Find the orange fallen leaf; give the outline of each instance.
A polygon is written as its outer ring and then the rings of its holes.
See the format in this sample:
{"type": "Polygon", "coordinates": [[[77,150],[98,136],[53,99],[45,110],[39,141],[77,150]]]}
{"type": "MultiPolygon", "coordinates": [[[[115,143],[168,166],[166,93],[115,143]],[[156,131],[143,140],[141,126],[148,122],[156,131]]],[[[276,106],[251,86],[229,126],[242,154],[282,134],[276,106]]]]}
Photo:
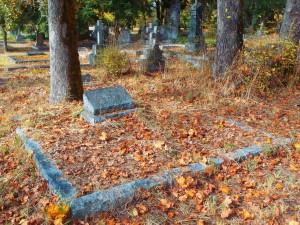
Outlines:
{"type": "Polygon", "coordinates": [[[291,170],[296,171],[300,170],[299,169],[298,167],[292,164],[289,165],[291,166],[289,166],[291,170]]]}
{"type": "Polygon", "coordinates": [[[185,185],[186,179],[182,176],[178,178],[176,178],[176,180],[180,187],[185,187],[185,185]]]}
{"type": "Polygon", "coordinates": [[[66,220],[69,216],[70,211],[70,207],[67,205],[61,205],[63,206],[56,205],[51,202],[43,209],[43,211],[46,215],[49,221],[53,223],[55,225],[63,225],[66,220]]]}
{"type": "Polygon", "coordinates": [[[239,213],[243,219],[244,220],[253,220],[254,218],[254,214],[249,212],[249,211],[245,209],[241,211],[239,211],[239,213]]]}
{"type": "Polygon", "coordinates": [[[228,194],[230,192],[230,188],[228,186],[222,185],[220,189],[223,194],[228,194]]]}
{"type": "Polygon", "coordinates": [[[201,220],[201,219],[197,221],[197,225],[204,225],[205,224],[203,220],[201,220]]]}
{"type": "Polygon", "coordinates": [[[283,184],[281,183],[276,183],[275,186],[276,189],[282,189],[283,188],[283,184]]]}
{"type": "Polygon", "coordinates": [[[190,197],[194,197],[196,193],[196,190],[194,189],[187,189],[189,190],[185,190],[186,195],[190,197]]]}

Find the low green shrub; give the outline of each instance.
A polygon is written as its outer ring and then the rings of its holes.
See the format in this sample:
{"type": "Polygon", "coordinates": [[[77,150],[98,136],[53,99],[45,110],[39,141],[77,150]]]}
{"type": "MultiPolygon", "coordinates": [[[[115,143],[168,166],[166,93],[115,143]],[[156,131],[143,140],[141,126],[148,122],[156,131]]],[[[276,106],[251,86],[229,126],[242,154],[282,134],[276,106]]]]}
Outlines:
{"type": "Polygon", "coordinates": [[[250,82],[255,83],[255,87],[264,91],[276,90],[278,88],[282,87],[286,87],[293,82],[297,82],[299,78],[295,72],[296,56],[297,47],[294,43],[285,41],[286,42],[281,41],[276,43],[263,44],[258,46],[254,48],[245,49],[244,54],[244,59],[243,72],[246,77],[246,82],[250,82]]]}
{"type": "Polygon", "coordinates": [[[121,52],[121,50],[116,46],[110,46],[100,50],[96,57],[96,65],[103,67],[107,70],[107,74],[110,75],[115,76],[119,76],[126,73],[131,70],[131,64],[130,60],[128,56],[125,52],[121,52]]]}

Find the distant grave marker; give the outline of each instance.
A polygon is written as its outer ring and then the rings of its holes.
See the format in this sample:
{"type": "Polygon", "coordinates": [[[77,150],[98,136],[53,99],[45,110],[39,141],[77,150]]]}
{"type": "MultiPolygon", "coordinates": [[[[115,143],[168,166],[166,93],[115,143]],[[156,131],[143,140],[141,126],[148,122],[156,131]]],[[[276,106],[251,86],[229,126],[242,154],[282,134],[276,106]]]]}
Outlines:
{"type": "Polygon", "coordinates": [[[87,74],[82,75],[82,79],[83,83],[89,83],[91,80],[92,77],[89,73],[87,74]]]}
{"type": "Polygon", "coordinates": [[[81,114],[83,118],[92,124],[98,123],[108,118],[122,117],[134,111],[134,104],[132,99],[125,89],[120,86],[111,87],[87,91],[83,94],[84,110],[81,114]]]}
{"type": "Polygon", "coordinates": [[[129,29],[125,28],[122,32],[119,39],[119,43],[120,47],[124,47],[131,44],[131,33],[129,29]]]}

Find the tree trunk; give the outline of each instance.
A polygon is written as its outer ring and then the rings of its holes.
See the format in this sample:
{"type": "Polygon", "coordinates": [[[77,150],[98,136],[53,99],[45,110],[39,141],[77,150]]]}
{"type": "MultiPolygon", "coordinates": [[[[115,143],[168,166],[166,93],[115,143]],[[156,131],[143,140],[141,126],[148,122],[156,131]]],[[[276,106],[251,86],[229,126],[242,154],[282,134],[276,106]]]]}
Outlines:
{"type": "Polygon", "coordinates": [[[4,53],[6,53],[8,51],[8,47],[6,46],[8,46],[7,39],[7,33],[5,27],[6,26],[1,26],[3,35],[3,43],[4,41],[3,46],[4,53]]]}
{"type": "Polygon", "coordinates": [[[178,34],[180,22],[180,16],[181,4],[180,0],[173,0],[169,3],[169,7],[167,10],[167,23],[170,24],[171,28],[171,37],[174,41],[175,40],[178,38],[178,34]]]}
{"type": "Polygon", "coordinates": [[[217,38],[216,55],[214,63],[214,67],[213,76],[222,76],[224,73],[232,63],[237,54],[243,45],[243,17],[242,13],[243,5],[243,0],[218,0],[218,6],[217,29],[217,38]]]}
{"type": "Polygon", "coordinates": [[[76,28],[75,10],[74,5],[74,0],[49,0],[48,3],[49,36],[50,48],[50,84],[51,82],[50,99],[50,103],[58,103],[65,100],[69,101],[74,100],[82,100],[83,94],[83,89],[78,50],[78,36],[76,28]]]}
{"type": "Polygon", "coordinates": [[[160,26],[162,21],[161,20],[161,14],[160,1],[156,1],[155,4],[156,2],[156,12],[157,20],[158,24],[156,25],[160,26]]]}
{"type": "Polygon", "coordinates": [[[287,0],[287,2],[281,27],[280,30],[280,38],[285,40],[289,40],[297,44],[299,44],[300,34],[300,0],[287,0]]]}

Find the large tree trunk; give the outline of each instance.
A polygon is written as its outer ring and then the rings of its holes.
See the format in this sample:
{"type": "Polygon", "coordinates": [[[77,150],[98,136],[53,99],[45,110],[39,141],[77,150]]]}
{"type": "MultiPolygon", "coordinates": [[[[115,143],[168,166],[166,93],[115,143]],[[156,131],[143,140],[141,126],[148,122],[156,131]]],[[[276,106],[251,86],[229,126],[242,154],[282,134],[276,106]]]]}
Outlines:
{"type": "Polygon", "coordinates": [[[283,19],[280,31],[280,38],[285,40],[289,40],[297,44],[299,44],[300,34],[300,0],[287,0],[287,2],[283,19]]]}
{"type": "Polygon", "coordinates": [[[170,24],[171,28],[171,37],[174,41],[175,40],[178,38],[178,33],[180,22],[180,16],[181,4],[180,0],[173,0],[169,3],[169,7],[167,10],[167,23],[170,24]]]}
{"type": "Polygon", "coordinates": [[[69,101],[74,100],[82,100],[83,94],[83,89],[78,50],[78,36],[76,28],[75,10],[74,5],[74,0],[48,0],[49,37],[50,47],[50,79],[51,83],[50,98],[50,103],[58,103],[65,100],[69,101]]]}
{"type": "Polygon", "coordinates": [[[243,45],[243,15],[242,17],[243,1],[241,0],[218,0],[218,6],[217,29],[217,41],[216,58],[215,56],[213,75],[214,77],[223,75],[224,73],[232,63],[237,54],[243,45]]]}
{"type": "Polygon", "coordinates": [[[3,46],[4,53],[6,53],[8,51],[8,47],[6,46],[8,46],[7,39],[7,33],[5,27],[6,26],[1,26],[2,31],[3,35],[3,43],[4,41],[3,46]]]}

